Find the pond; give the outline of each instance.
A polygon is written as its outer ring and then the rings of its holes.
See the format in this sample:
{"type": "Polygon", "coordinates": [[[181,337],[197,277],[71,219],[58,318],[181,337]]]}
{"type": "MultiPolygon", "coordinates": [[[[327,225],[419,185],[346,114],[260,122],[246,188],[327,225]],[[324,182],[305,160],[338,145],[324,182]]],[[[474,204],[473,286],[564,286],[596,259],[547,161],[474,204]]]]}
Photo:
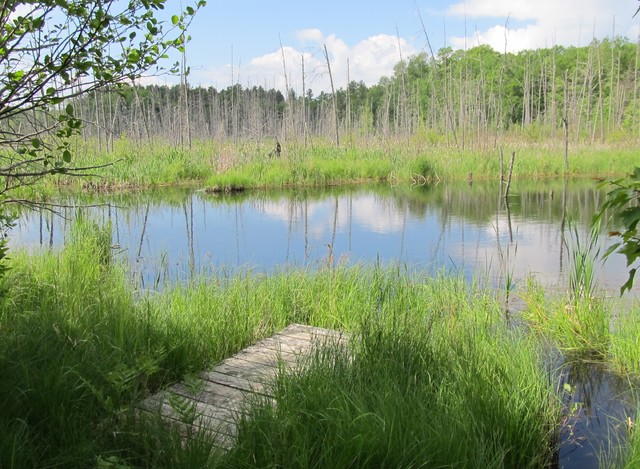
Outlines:
{"type": "MultiPolygon", "coordinates": [[[[501,196],[499,184],[493,182],[446,184],[415,187],[385,185],[279,191],[265,191],[212,195],[196,189],[161,189],[135,194],[87,195],[59,201],[65,205],[85,204],[98,223],[111,222],[115,250],[127,258],[144,288],[159,288],[167,282],[184,281],[194,274],[215,271],[248,270],[266,272],[290,266],[316,268],[329,264],[378,263],[398,263],[409,268],[434,272],[442,270],[488,280],[493,287],[521,282],[531,275],[550,288],[565,287],[567,279],[569,246],[575,245],[577,232],[581,243],[585,243],[593,214],[602,196],[592,180],[565,181],[556,180],[540,182],[513,181],[508,205],[501,196]]],[[[44,212],[30,212],[21,217],[11,236],[13,246],[59,246],[67,235],[77,209],[62,209],[63,218],[44,212]]],[[[626,278],[624,258],[615,254],[604,265],[596,264],[598,287],[614,294],[626,278]]],[[[602,246],[610,242],[603,235],[602,246]]]]}
{"type": "MultiPolygon", "coordinates": [[[[194,275],[239,272],[267,272],[294,267],[315,269],[330,265],[365,263],[398,264],[410,269],[459,274],[486,282],[496,288],[516,288],[532,275],[548,289],[566,289],[571,253],[577,242],[586,243],[592,218],[603,197],[592,180],[514,181],[507,205],[497,182],[483,182],[391,187],[386,185],[213,194],[197,189],[164,189],[126,194],[85,194],[71,198],[60,196],[61,205],[82,205],[98,223],[110,223],[115,254],[127,260],[141,289],[159,289],[170,283],[187,281],[194,275]]],[[[572,423],[570,435],[564,434],[559,463],[561,467],[598,467],[598,452],[631,409],[620,397],[626,392],[607,371],[591,368],[586,372],[576,365],[563,367],[558,380],[569,382],[574,389],[566,404],[580,403],[582,412],[572,423]]],[[[11,245],[36,249],[62,246],[78,209],[65,207],[60,218],[46,211],[23,213],[10,237],[11,245]]],[[[623,256],[614,255],[604,264],[596,263],[597,281],[601,294],[615,296],[627,277],[623,256]]],[[[599,243],[603,251],[609,242],[603,226],[599,243]]],[[[638,283],[629,296],[638,299],[638,283]]]]}

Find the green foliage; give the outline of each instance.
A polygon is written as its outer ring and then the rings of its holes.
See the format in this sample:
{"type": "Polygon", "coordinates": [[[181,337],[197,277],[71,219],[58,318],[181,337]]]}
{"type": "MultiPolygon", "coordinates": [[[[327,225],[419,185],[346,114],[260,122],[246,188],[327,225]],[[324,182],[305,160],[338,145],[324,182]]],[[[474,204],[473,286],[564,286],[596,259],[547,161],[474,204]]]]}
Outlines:
{"type": "Polygon", "coordinates": [[[590,301],[595,295],[596,282],[594,269],[594,265],[600,254],[600,223],[593,223],[587,237],[586,242],[584,242],[578,232],[578,228],[570,222],[568,224],[569,237],[563,239],[563,243],[567,248],[569,255],[569,295],[573,301],[584,300],[590,301]]]}
{"type": "Polygon", "coordinates": [[[73,106],[79,98],[94,91],[110,87],[117,89],[126,80],[133,80],[156,67],[159,71],[159,63],[171,49],[183,49],[185,40],[184,32],[197,9],[205,5],[205,0],[199,0],[179,15],[174,16],[168,30],[158,18],[158,11],[164,9],[167,0],[119,2],[115,0],[101,0],[89,3],[78,0],[11,0],[4,2],[0,14],[0,129],[1,151],[6,152],[6,160],[0,168],[0,178],[4,179],[0,196],[19,186],[32,183],[43,176],[66,173],[79,174],[86,169],[71,165],[73,149],[71,138],[80,134],[82,123],[73,106]]]}
{"type": "Polygon", "coordinates": [[[421,158],[414,161],[411,169],[412,173],[419,175],[426,179],[431,179],[435,174],[433,167],[429,160],[425,158],[421,158]]]}
{"type": "MultiPolygon", "coordinates": [[[[377,316],[373,311],[357,326],[348,346],[328,343],[301,363],[301,369],[291,374],[282,373],[273,388],[278,405],[273,407],[270,400],[258,400],[240,420],[238,444],[225,461],[229,467],[467,467],[543,467],[551,460],[550,433],[559,411],[553,389],[547,385],[540,353],[534,344],[496,324],[493,317],[465,302],[460,291],[455,301],[463,308],[450,308],[446,312],[429,308],[422,312],[384,308],[384,315],[377,316]]],[[[381,303],[392,302],[392,293],[381,298],[381,303]]]]}
{"type": "MultiPolygon", "coordinates": [[[[549,343],[506,321],[493,292],[457,277],[431,276],[399,267],[331,266],[317,270],[289,270],[267,274],[212,272],[196,280],[147,295],[135,290],[125,269],[111,253],[110,230],[81,217],[73,227],[68,245],[60,251],[14,252],[0,286],[7,292],[0,300],[0,440],[0,467],[240,467],[237,462],[253,468],[257,458],[267,466],[326,461],[328,467],[346,467],[354,464],[395,467],[418,466],[420,461],[452,467],[526,467],[543,467],[554,449],[550,442],[558,421],[558,400],[544,364],[549,343]],[[353,337],[352,348],[331,348],[312,356],[305,369],[293,376],[282,376],[276,388],[281,405],[255,408],[241,428],[239,449],[231,455],[218,454],[206,432],[186,436],[161,420],[141,418],[134,408],[136,402],[161,388],[208,367],[293,322],[339,329],[353,337]]],[[[589,356],[610,357],[618,369],[635,375],[639,363],[637,307],[610,333],[611,311],[601,303],[585,300],[560,302],[546,297],[542,288],[530,286],[524,318],[537,329],[543,325],[560,348],[591,352],[589,356]],[[539,314],[538,324],[529,316],[539,314]]],[[[193,419],[193,408],[175,397],[171,403],[186,416],[193,419]]]]}
{"type": "Polygon", "coordinates": [[[638,234],[638,224],[640,220],[640,167],[636,167],[628,177],[602,183],[600,187],[610,187],[605,200],[595,218],[598,223],[607,213],[611,212],[619,217],[621,228],[610,231],[610,236],[615,237],[619,240],[612,245],[605,253],[605,258],[615,252],[624,255],[629,273],[628,279],[620,288],[621,295],[632,288],[640,257],[640,238],[638,234]]]}

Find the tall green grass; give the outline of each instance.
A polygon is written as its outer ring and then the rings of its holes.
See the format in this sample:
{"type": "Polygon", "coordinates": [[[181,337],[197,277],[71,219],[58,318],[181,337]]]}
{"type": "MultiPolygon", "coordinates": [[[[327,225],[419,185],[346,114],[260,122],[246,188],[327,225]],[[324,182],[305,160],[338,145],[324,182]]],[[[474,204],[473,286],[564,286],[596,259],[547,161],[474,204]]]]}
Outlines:
{"type": "Polygon", "coordinates": [[[313,354],[295,374],[282,374],[275,385],[276,407],[268,400],[255,402],[240,423],[238,444],[224,462],[231,467],[548,467],[554,452],[554,429],[559,417],[559,406],[545,372],[539,347],[524,337],[502,327],[480,305],[441,312],[436,308],[417,314],[395,309],[388,317],[370,316],[357,328],[348,346],[327,345],[313,354]]]}
{"type": "MultiPolygon", "coordinates": [[[[191,372],[195,373],[224,356],[214,336],[198,341],[213,330],[204,325],[185,336],[185,326],[149,298],[134,300],[135,295],[127,273],[110,255],[110,230],[98,228],[86,220],[81,220],[73,226],[70,243],[60,252],[46,252],[34,255],[14,252],[10,261],[10,270],[2,282],[4,294],[0,306],[0,397],[0,467],[94,467],[98,459],[115,457],[136,458],[129,445],[121,446],[129,434],[138,432],[131,408],[138,400],[191,372]]],[[[235,352],[254,337],[250,336],[236,337],[235,352]]]]}
{"type": "MultiPolygon", "coordinates": [[[[11,252],[9,273],[1,280],[0,323],[0,467],[224,467],[230,463],[249,464],[254,455],[267,465],[281,461],[342,463],[418,465],[421,461],[434,464],[471,466],[477,460],[490,467],[542,467],[552,456],[559,409],[554,387],[544,365],[546,342],[505,320],[499,300],[489,288],[442,274],[433,277],[401,267],[327,265],[315,271],[285,270],[269,274],[213,272],[186,285],[175,285],[157,293],[137,293],[127,271],[111,253],[110,231],[82,218],[73,227],[70,241],[61,251],[11,252]],[[330,348],[314,356],[302,372],[290,377],[282,376],[274,390],[283,404],[274,409],[258,405],[251,420],[243,423],[239,449],[225,456],[212,449],[210,436],[202,433],[186,443],[180,431],[161,421],[137,418],[135,403],[163,387],[214,365],[220,360],[293,322],[344,330],[353,338],[348,349],[330,348]],[[287,442],[293,442],[303,451],[297,456],[287,442]]],[[[598,351],[600,357],[617,357],[634,376],[640,348],[633,343],[635,313],[618,329],[608,330],[609,311],[546,297],[542,289],[532,284],[528,289],[528,314],[541,314],[540,325],[557,332],[557,342],[571,348],[598,351]],[[618,344],[629,352],[614,352],[618,344]],[[576,312],[563,309],[568,303],[576,312]]]]}
{"type": "Polygon", "coordinates": [[[556,346],[562,350],[591,359],[595,357],[603,359],[608,355],[610,340],[610,326],[612,315],[611,305],[598,298],[576,299],[569,293],[565,299],[555,294],[547,295],[542,287],[536,284],[535,279],[528,279],[525,288],[519,293],[526,305],[522,313],[522,317],[532,330],[536,331],[551,339],[556,346]]]}
{"type": "Polygon", "coordinates": [[[631,304],[624,304],[618,309],[619,311],[612,322],[612,327],[610,353],[610,360],[612,365],[617,372],[633,378],[640,376],[640,303],[636,301],[631,304]]]}
{"type": "Polygon", "coordinates": [[[601,457],[601,466],[605,467],[625,469],[632,469],[640,467],[640,435],[638,425],[638,417],[640,414],[640,401],[637,387],[634,388],[634,396],[636,403],[636,408],[635,415],[630,415],[618,424],[620,428],[620,436],[616,446],[610,454],[601,457]]]}
{"type": "MultiPolygon", "coordinates": [[[[191,147],[181,147],[162,141],[137,145],[125,139],[116,139],[108,151],[92,142],[77,141],[74,145],[74,165],[84,167],[114,163],[109,167],[92,172],[100,177],[84,178],[60,176],[55,180],[59,185],[90,190],[188,184],[197,184],[221,190],[261,187],[282,187],[294,185],[320,186],[384,180],[394,184],[416,185],[442,180],[465,180],[471,172],[474,179],[497,179],[500,171],[499,151],[497,147],[460,149],[443,145],[429,145],[419,140],[379,141],[365,141],[337,148],[322,140],[314,141],[307,145],[297,142],[283,142],[283,152],[280,158],[270,157],[274,142],[194,141],[191,147]]],[[[635,147],[630,146],[592,146],[580,145],[571,150],[569,176],[605,176],[623,174],[634,166],[636,159],[635,147]]],[[[564,176],[563,146],[557,142],[545,144],[524,142],[515,140],[504,143],[504,153],[517,152],[513,178],[543,178],[564,176]]],[[[40,185],[38,189],[46,195],[50,195],[51,185],[40,185]]]]}
{"type": "Polygon", "coordinates": [[[600,224],[593,225],[585,237],[579,233],[575,225],[569,223],[569,235],[562,240],[567,250],[569,287],[565,298],[556,296],[552,299],[546,299],[542,289],[536,286],[534,278],[529,278],[522,296],[528,306],[523,313],[524,318],[535,329],[551,337],[561,349],[589,357],[605,358],[609,352],[611,319],[613,314],[611,304],[598,297],[597,284],[595,276],[595,264],[600,254],[600,224]]]}
{"type": "Polygon", "coordinates": [[[569,239],[565,238],[563,242],[566,247],[569,254],[569,295],[574,302],[581,300],[591,301],[596,294],[595,262],[600,258],[601,244],[600,236],[601,230],[600,222],[594,223],[586,235],[586,240],[578,233],[578,228],[570,222],[569,225],[569,239]]]}

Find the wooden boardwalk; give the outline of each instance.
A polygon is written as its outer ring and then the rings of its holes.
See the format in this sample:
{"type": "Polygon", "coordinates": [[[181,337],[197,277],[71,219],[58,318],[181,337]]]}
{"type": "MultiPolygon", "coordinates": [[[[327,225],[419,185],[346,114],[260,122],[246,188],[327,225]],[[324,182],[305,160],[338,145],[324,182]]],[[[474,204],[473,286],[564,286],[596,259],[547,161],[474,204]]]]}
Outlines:
{"type": "Polygon", "coordinates": [[[272,336],[244,349],[235,355],[220,362],[213,370],[202,372],[194,383],[179,383],[148,398],[140,404],[142,409],[158,413],[171,421],[197,429],[205,428],[216,432],[216,444],[223,448],[230,448],[234,443],[236,432],[235,421],[248,395],[259,394],[269,397],[269,384],[275,378],[280,367],[292,369],[298,364],[301,356],[309,353],[313,347],[344,340],[340,332],[297,324],[293,324],[272,336]]]}

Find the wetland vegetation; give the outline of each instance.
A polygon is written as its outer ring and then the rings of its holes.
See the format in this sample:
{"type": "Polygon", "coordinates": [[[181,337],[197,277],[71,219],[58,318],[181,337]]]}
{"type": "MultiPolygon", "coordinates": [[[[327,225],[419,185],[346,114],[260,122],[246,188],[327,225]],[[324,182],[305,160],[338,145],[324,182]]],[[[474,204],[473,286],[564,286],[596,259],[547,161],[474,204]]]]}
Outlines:
{"type": "Polygon", "coordinates": [[[290,462],[296,467],[341,465],[350,460],[365,466],[385,464],[409,466],[418,462],[469,467],[545,467],[556,463],[563,445],[588,445],[575,435],[579,420],[597,408],[587,391],[584,401],[573,398],[581,379],[566,371],[581,363],[595,363],[620,380],[607,396],[624,396],[625,412],[607,429],[610,446],[599,448],[602,463],[631,468],[635,457],[635,394],[640,354],[638,343],[638,304],[605,297],[577,271],[590,267],[572,265],[577,280],[569,291],[549,291],[533,279],[510,292],[512,302],[520,297],[523,307],[505,311],[505,293],[482,280],[444,272],[432,273],[402,265],[325,264],[313,269],[292,267],[265,274],[221,269],[193,277],[189,282],[168,285],[161,291],[136,291],[127,262],[112,254],[112,230],[80,215],[61,250],[11,251],[10,268],[2,281],[0,321],[2,367],[5,372],[2,384],[2,466],[205,467],[264,467],[290,462]],[[281,404],[275,409],[256,399],[249,418],[240,422],[239,445],[230,453],[218,452],[205,432],[185,444],[181,431],[157,420],[136,419],[135,404],[152,392],[198,372],[292,322],[343,330],[354,338],[348,347],[329,346],[312,355],[298,374],[280,376],[273,389],[281,404]]]}
{"type": "MultiPolygon", "coordinates": [[[[133,279],[135,266],[115,253],[111,211],[99,221],[80,209],[59,249],[35,249],[0,246],[3,263],[0,279],[0,467],[192,468],[197,467],[552,467],[584,464],[570,452],[590,444],[582,429],[592,413],[601,418],[593,389],[601,387],[621,405],[586,456],[606,467],[635,467],[640,459],[640,437],[636,428],[640,371],[639,302],[605,295],[594,278],[599,231],[590,237],[567,224],[565,192],[562,205],[552,204],[555,191],[520,190],[514,213],[544,212],[567,233],[569,283],[552,290],[533,277],[517,284],[508,270],[498,287],[480,274],[420,269],[405,263],[335,262],[332,242],[327,261],[312,266],[280,266],[268,272],[214,266],[183,281],[143,287],[133,279]],[[341,330],[350,335],[349,345],[319,348],[296,374],[282,375],[272,384],[278,407],[256,398],[239,421],[238,445],[229,452],[218,451],[206,431],[185,438],[181,429],[135,411],[137,403],[151,393],[195,374],[293,322],[341,330]]],[[[82,52],[64,80],[47,79],[46,69],[56,77],[61,70],[46,64],[33,80],[26,80],[17,60],[1,63],[6,76],[0,97],[27,96],[28,111],[2,116],[2,149],[2,203],[60,203],[70,196],[102,202],[103,192],[181,185],[195,187],[222,205],[233,191],[270,188],[335,188],[337,221],[338,195],[345,185],[380,181],[406,209],[424,215],[431,197],[457,202],[455,215],[473,222],[497,216],[511,213],[501,178],[515,152],[514,178],[540,184],[543,178],[613,177],[630,173],[636,164],[640,129],[638,67],[640,47],[622,38],[595,40],[588,46],[500,54],[485,46],[417,55],[399,63],[394,74],[371,87],[353,81],[331,95],[233,86],[221,91],[189,86],[185,74],[179,87],[123,85],[122,79],[136,77],[172,46],[184,52],[184,35],[169,42],[152,42],[159,30],[145,15],[121,23],[149,29],[144,51],[129,47],[122,59],[104,62],[82,52]],[[429,193],[431,185],[452,181],[469,186],[483,180],[496,183],[488,195],[481,185],[470,201],[455,190],[429,193]],[[92,59],[96,81],[83,87],[92,59]]],[[[37,36],[46,19],[17,18],[14,23],[16,38],[37,36]]],[[[600,206],[597,191],[576,197],[580,219],[589,218],[600,206]]],[[[182,194],[168,202],[183,209],[187,227],[195,221],[182,194]]],[[[86,21],[107,44],[114,36],[100,36],[108,21],[86,21]]],[[[171,21],[182,32],[193,7],[171,21]]],[[[73,9],[72,18],[81,19],[90,13],[73,9]]],[[[45,55],[34,49],[35,63],[45,55]]]]}

